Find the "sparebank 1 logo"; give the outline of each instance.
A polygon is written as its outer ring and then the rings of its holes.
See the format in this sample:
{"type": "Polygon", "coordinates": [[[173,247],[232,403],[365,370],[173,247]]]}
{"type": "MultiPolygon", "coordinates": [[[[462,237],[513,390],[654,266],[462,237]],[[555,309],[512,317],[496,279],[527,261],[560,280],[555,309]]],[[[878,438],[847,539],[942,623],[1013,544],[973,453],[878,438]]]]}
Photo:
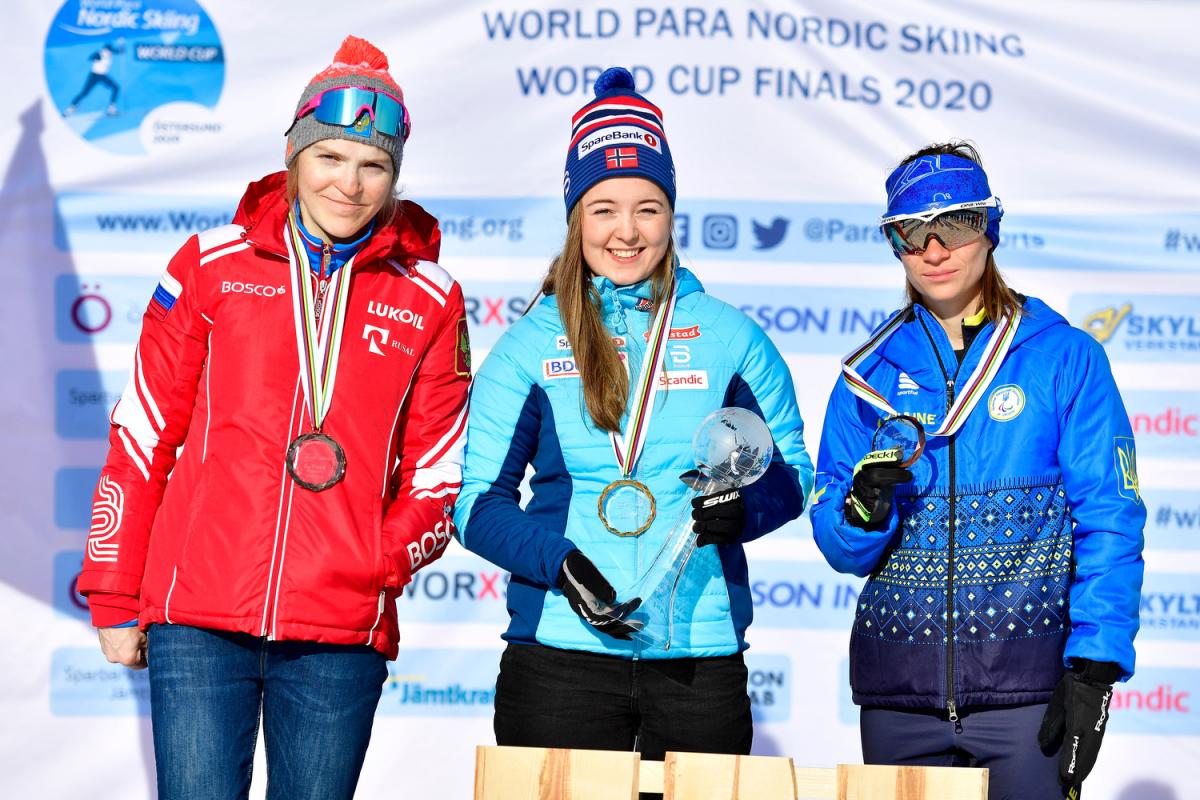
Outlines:
{"type": "Polygon", "coordinates": [[[206,109],[215,108],[223,87],[225,69],[223,47],[212,21],[196,0],[68,0],[60,8],[47,34],[44,63],[49,95],[67,124],[86,140],[117,154],[142,154],[153,148],[176,145],[191,137],[220,132],[220,126],[206,109]]]}

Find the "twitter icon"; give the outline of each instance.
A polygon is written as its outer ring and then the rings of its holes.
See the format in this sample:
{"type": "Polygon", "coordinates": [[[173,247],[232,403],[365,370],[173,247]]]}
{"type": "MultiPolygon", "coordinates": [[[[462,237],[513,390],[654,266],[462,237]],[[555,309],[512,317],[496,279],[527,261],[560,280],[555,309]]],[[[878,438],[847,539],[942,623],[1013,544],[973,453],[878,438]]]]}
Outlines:
{"type": "Polygon", "coordinates": [[[789,220],[781,217],[775,217],[768,226],[751,219],[753,232],[757,240],[756,250],[766,250],[775,248],[781,243],[785,236],[789,225],[789,220]]]}

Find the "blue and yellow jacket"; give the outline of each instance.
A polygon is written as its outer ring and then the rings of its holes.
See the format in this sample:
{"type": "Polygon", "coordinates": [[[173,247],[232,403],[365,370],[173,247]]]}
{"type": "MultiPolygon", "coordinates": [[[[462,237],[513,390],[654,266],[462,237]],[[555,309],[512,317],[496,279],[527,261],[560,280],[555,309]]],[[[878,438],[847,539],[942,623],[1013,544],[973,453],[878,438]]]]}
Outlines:
{"type": "MultiPolygon", "coordinates": [[[[1133,673],[1143,562],[1141,557],[1145,511],[1138,489],[1134,444],[1129,421],[1102,347],[1038,299],[1027,298],[1019,330],[998,374],[964,425],[952,438],[931,438],[909,484],[899,486],[894,510],[881,531],[865,531],[845,523],[843,505],[857,461],[869,451],[881,413],[850,393],[842,379],[829,400],[818,462],[818,495],[811,514],[816,542],[834,569],[869,578],[860,595],[851,639],[850,676],[856,704],[948,708],[1047,701],[1070,658],[1118,663],[1126,679],[1133,673]]],[[[899,311],[909,318],[857,371],[900,412],[918,416],[930,431],[940,424],[954,393],[979,362],[993,326],[987,321],[959,366],[946,332],[923,306],[899,311]]]]}
{"type": "MultiPolygon", "coordinates": [[[[813,469],[803,443],[803,427],[789,370],[771,340],[744,313],[706,294],[692,273],[679,267],[676,306],[665,370],[647,440],[634,476],[648,486],[657,500],[657,514],[650,528],[639,537],[616,537],[603,528],[596,509],[603,487],[621,477],[607,433],[595,426],[587,413],[554,296],[547,297],[507,331],[481,366],[472,387],[464,481],[454,512],[458,536],[465,547],[512,573],[507,599],[511,620],[505,640],[629,657],[664,658],[729,655],[743,650],[753,607],[742,545],[700,547],[688,564],[676,603],[671,649],[654,651],[598,633],[573,612],[555,585],[562,562],[571,549],[581,549],[619,591],[635,582],[683,514],[690,513],[689,490],[677,477],[693,466],[691,441],[697,426],[710,412],[725,406],[741,406],[765,419],[776,444],[772,464],[758,482],[743,491],[748,519],[742,541],[752,540],[799,516],[812,485],[813,469]],[[533,466],[530,501],[522,509],[520,489],[528,464],[533,466]]],[[[637,378],[650,321],[650,281],[622,288],[599,276],[593,279],[602,299],[602,316],[637,378]]]]}

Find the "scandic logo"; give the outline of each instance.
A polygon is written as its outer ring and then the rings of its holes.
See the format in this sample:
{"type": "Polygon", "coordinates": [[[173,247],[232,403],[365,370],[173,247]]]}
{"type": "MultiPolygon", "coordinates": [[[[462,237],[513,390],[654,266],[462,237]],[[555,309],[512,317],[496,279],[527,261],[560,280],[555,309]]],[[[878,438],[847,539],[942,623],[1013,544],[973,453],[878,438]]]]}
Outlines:
{"type": "Polygon", "coordinates": [[[237,281],[223,281],[221,287],[221,294],[229,293],[244,294],[266,297],[273,297],[286,294],[286,286],[273,286],[248,283],[237,281]]]}
{"type": "Polygon", "coordinates": [[[659,378],[659,388],[678,389],[705,389],[709,387],[708,375],[706,370],[684,370],[676,371],[666,370],[659,378]]]}
{"type": "Polygon", "coordinates": [[[1135,689],[1126,689],[1114,688],[1109,707],[1111,711],[1138,711],[1167,714],[1174,713],[1191,714],[1190,700],[1191,692],[1176,690],[1172,684],[1160,684],[1152,690],[1142,691],[1135,689]]]}
{"type": "Polygon", "coordinates": [[[1196,437],[1200,435],[1200,415],[1193,413],[1185,413],[1180,407],[1169,407],[1159,414],[1153,415],[1149,413],[1137,413],[1130,416],[1131,425],[1135,434],[1145,435],[1176,436],[1196,437]]]}

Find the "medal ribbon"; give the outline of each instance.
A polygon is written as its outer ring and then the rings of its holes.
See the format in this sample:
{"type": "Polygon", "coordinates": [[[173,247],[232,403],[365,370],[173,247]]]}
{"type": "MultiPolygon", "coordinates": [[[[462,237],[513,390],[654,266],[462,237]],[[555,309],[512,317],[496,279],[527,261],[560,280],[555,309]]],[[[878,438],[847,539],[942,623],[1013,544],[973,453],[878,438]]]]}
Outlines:
{"type": "MultiPolygon", "coordinates": [[[[994,329],[981,359],[969,377],[963,390],[958,393],[941,426],[927,435],[950,437],[961,428],[997,374],[1014,339],[1020,323],[1020,313],[1006,314],[994,329]]],[[[842,360],[841,369],[848,388],[854,395],[891,416],[899,414],[891,404],[862,378],[855,368],[895,332],[903,322],[905,311],[900,311],[876,334],[842,360]]]]}
{"type": "Polygon", "coordinates": [[[659,374],[666,356],[670,335],[670,328],[676,301],[676,277],[673,269],[668,284],[667,298],[658,310],[651,325],[649,339],[643,356],[639,378],[634,392],[623,438],[619,438],[616,433],[609,433],[616,460],[624,478],[628,478],[633,472],[645,442],[654,408],[654,399],[659,387],[659,374]]]}
{"type": "Polygon", "coordinates": [[[318,321],[310,266],[304,241],[300,235],[292,212],[289,212],[284,237],[291,265],[292,300],[302,383],[314,430],[319,432],[332,400],[344,325],[353,257],[331,275],[322,304],[323,312],[318,321]]]}

